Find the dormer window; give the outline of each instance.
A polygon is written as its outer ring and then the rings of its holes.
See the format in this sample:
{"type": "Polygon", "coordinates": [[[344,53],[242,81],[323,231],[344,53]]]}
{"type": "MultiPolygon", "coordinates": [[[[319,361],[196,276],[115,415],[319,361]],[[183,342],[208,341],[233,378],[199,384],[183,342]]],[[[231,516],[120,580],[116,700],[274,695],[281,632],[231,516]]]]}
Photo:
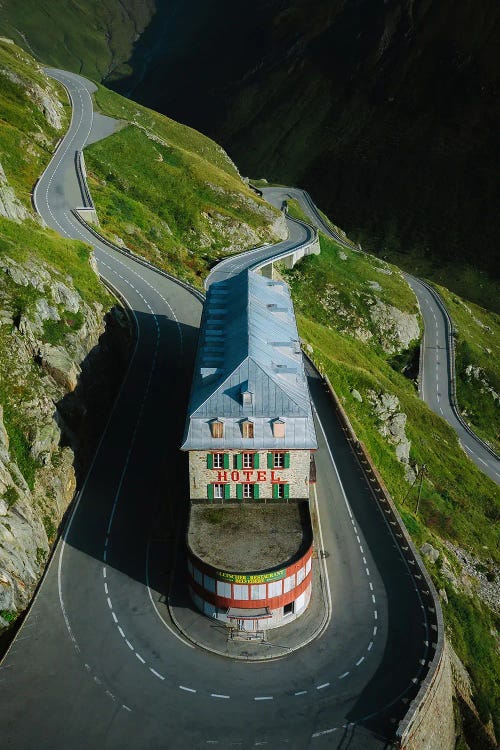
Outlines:
{"type": "Polygon", "coordinates": [[[210,426],[212,438],[219,438],[219,439],[224,437],[224,424],[221,420],[218,419],[211,421],[210,426]]]}
{"type": "Polygon", "coordinates": [[[273,437],[278,438],[285,438],[285,422],[280,419],[275,419],[272,423],[273,437]]]}
{"type": "Polygon", "coordinates": [[[241,425],[242,434],[243,438],[247,438],[254,439],[254,423],[249,420],[244,420],[241,425]]]}
{"type": "Polygon", "coordinates": [[[243,406],[248,407],[252,406],[253,400],[253,393],[247,390],[242,390],[241,392],[242,404],[243,406]]]}

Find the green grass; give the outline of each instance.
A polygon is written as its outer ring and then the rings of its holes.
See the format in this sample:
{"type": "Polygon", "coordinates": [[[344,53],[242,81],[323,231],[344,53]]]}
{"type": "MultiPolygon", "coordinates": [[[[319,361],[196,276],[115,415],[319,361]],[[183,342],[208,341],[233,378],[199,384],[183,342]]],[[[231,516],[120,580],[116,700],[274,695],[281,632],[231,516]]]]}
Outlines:
{"type": "Polygon", "coordinates": [[[496,451],[500,453],[500,401],[495,401],[482,383],[466,374],[466,368],[470,365],[481,368],[483,372],[482,376],[496,392],[500,395],[500,315],[459,297],[443,287],[436,288],[443,299],[454,324],[457,336],[456,341],[456,360],[457,400],[466,419],[475,432],[492,446],[496,451]]]}
{"type": "MultiPolygon", "coordinates": [[[[489,567],[491,558],[499,564],[498,523],[500,515],[500,489],[469,461],[459,444],[455,432],[419,399],[414,384],[400,373],[401,361],[395,362],[373,341],[362,343],[347,333],[344,318],[339,319],[323,305],[330,285],[339,290],[346,308],[350,306],[357,314],[364,311],[363,297],[367,279],[377,279],[384,289],[376,294],[391,303],[413,310],[415,303],[407,286],[396,272],[389,276],[374,274],[371,257],[343,250],[349,260],[340,261],[336,244],[321,238],[322,252],[320,256],[307,256],[289,275],[301,339],[313,346],[313,359],[328,376],[344,406],[358,437],[365,445],[382,476],[417,546],[427,541],[444,552],[442,540],[448,539],[473,553],[489,567]],[[423,485],[419,513],[416,512],[417,490],[406,483],[402,464],[397,461],[394,449],[378,431],[379,424],[366,397],[369,389],[379,392],[388,392],[398,396],[401,410],[407,415],[406,434],[411,443],[410,462],[419,466],[426,464],[428,470],[423,485]],[[361,403],[352,396],[352,389],[358,390],[364,399],[361,403]]],[[[496,642],[490,631],[494,624],[493,615],[477,599],[454,593],[439,572],[439,566],[428,566],[437,586],[446,589],[450,603],[444,607],[445,621],[456,650],[471,674],[475,688],[477,704],[485,721],[489,715],[498,715],[498,686],[492,666],[499,663],[496,642]]]]}
{"type": "Polygon", "coordinates": [[[270,224],[278,214],[255,195],[241,179],[234,165],[219,146],[198,132],[138,105],[100,86],[95,95],[96,106],[105,114],[123,120],[125,127],[110,137],[87,148],[85,154],[91,189],[104,233],[122,237],[130,248],[177,275],[200,284],[211,264],[228,249],[234,232],[252,230],[255,240],[246,242],[251,245],[270,238],[270,224]]]}
{"type": "Polygon", "coordinates": [[[9,610],[0,610],[0,616],[10,624],[12,624],[17,618],[19,613],[15,611],[9,610]]]}
{"type": "Polygon", "coordinates": [[[54,82],[49,82],[31,57],[14,45],[6,44],[0,41],[0,160],[10,184],[14,189],[17,197],[26,207],[31,208],[31,193],[34,183],[50,160],[54,147],[70,117],[69,105],[64,91],[60,85],[54,82]],[[12,81],[6,76],[2,74],[1,70],[8,70],[27,83],[35,83],[45,89],[51,89],[65,105],[63,129],[59,132],[49,125],[40,107],[34,103],[30,94],[24,86],[12,81]]]}
{"type": "Polygon", "coordinates": [[[0,402],[3,407],[3,420],[9,439],[9,450],[12,460],[16,463],[30,490],[34,488],[36,474],[39,464],[31,457],[31,446],[28,438],[31,428],[30,422],[26,415],[17,408],[19,400],[23,398],[25,391],[22,383],[9,383],[1,365],[4,360],[1,349],[2,340],[0,338],[0,373],[2,377],[2,386],[0,386],[0,402]]]}
{"type": "Polygon", "coordinates": [[[415,298],[402,278],[399,269],[360,252],[342,247],[324,235],[320,234],[321,255],[317,256],[308,256],[295,269],[285,274],[295,295],[296,309],[327,328],[337,330],[348,335],[358,328],[369,331],[373,337],[373,344],[381,350],[379,330],[370,318],[371,304],[376,297],[386,304],[395,306],[407,313],[416,314],[418,310],[415,298]],[[370,286],[370,282],[376,282],[381,288],[374,289],[370,286]]]}
{"type": "MultiPolygon", "coordinates": [[[[6,255],[18,262],[26,262],[32,257],[49,265],[61,274],[71,276],[72,281],[75,288],[83,298],[90,302],[98,302],[105,306],[110,306],[111,298],[90,265],[90,247],[82,242],[63,238],[53,230],[43,229],[35,222],[29,221],[17,224],[0,216],[0,255],[6,255]]],[[[28,295],[28,301],[36,296],[36,292],[30,288],[16,286],[16,293],[22,300],[24,295],[28,295]]]]}

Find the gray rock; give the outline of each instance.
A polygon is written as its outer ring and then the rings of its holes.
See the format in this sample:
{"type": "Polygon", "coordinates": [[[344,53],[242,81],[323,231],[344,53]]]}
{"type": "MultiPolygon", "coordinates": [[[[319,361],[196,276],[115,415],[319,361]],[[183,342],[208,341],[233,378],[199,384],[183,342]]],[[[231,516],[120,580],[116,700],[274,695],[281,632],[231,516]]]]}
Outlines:
{"type": "Polygon", "coordinates": [[[367,283],[373,291],[381,291],[382,289],[381,285],[376,281],[368,281],[367,283]]]}
{"type": "Polygon", "coordinates": [[[0,163],[0,215],[15,221],[19,222],[24,220],[30,216],[30,212],[23,206],[17,198],[14,190],[9,184],[2,165],[0,163]]]}
{"type": "Polygon", "coordinates": [[[338,255],[339,259],[344,261],[347,260],[348,257],[344,252],[340,251],[339,250],[338,255]]]}
{"type": "Polygon", "coordinates": [[[49,344],[44,344],[40,347],[39,354],[42,366],[54,379],[58,383],[69,391],[73,391],[76,387],[80,368],[71,358],[67,351],[60,346],[53,346],[49,344]]]}
{"type": "Polygon", "coordinates": [[[52,284],[50,288],[53,301],[57,304],[62,304],[65,309],[73,313],[77,313],[79,311],[82,300],[75,288],[71,289],[63,283],[58,281],[52,284]]]}
{"type": "Polygon", "coordinates": [[[439,589],[439,595],[442,600],[445,604],[448,604],[448,599],[447,594],[445,589],[439,589]]]}
{"type": "Polygon", "coordinates": [[[359,403],[363,402],[363,399],[359,391],[353,388],[352,390],[351,388],[351,394],[355,400],[356,399],[359,403]]]}
{"type": "Polygon", "coordinates": [[[59,321],[60,319],[59,313],[56,307],[49,305],[49,304],[46,298],[42,297],[36,300],[35,306],[36,312],[39,317],[42,321],[48,320],[59,321]]]}
{"type": "MultiPolygon", "coordinates": [[[[367,391],[368,399],[372,405],[374,411],[380,422],[378,429],[381,434],[394,446],[397,459],[402,463],[408,466],[410,455],[411,443],[406,436],[405,431],[407,415],[400,411],[400,405],[399,400],[396,395],[386,392],[379,394],[372,390],[367,391]]],[[[410,483],[414,481],[415,475],[410,466],[405,471],[405,477],[410,483]]]]}
{"type": "Polygon", "coordinates": [[[428,560],[432,563],[435,563],[438,559],[440,555],[439,551],[432,546],[432,545],[428,543],[424,543],[420,549],[421,554],[428,560]]]}
{"type": "Polygon", "coordinates": [[[404,312],[394,306],[388,305],[377,299],[374,304],[370,307],[370,318],[378,331],[381,345],[385,352],[392,353],[403,350],[408,347],[410,343],[420,337],[420,330],[417,315],[404,312]]]}
{"type": "Polygon", "coordinates": [[[58,446],[60,439],[60,431],[55,421],[52,420],[48,423],[36,427],[35,435],[31,447],[31,454],[34,459],[40,461],[43,465],[47,465],[50,459],[51,454],[58,446]]]}

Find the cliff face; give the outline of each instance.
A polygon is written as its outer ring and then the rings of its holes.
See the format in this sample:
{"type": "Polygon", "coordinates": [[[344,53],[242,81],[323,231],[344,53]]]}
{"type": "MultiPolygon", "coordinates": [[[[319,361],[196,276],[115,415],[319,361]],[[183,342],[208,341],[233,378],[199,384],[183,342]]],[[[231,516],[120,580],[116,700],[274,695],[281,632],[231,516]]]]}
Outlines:
{"type": "Polygon", "coordinates": [[[94,426],[85,416],[89,409],[105,414],[109,403],[92,401],[91,395],[104,386],[105,400],[109,401],[113,383],[121,374],[116,365],[116,329],[125,331],[119,315],[104,317],[111,300],[93,299],[88,293],[85,300],[75,287],[74,280],[55,266],[40,260],[35,246],[27,258],[16,259],[13,247],[10,254],[0,252],[0,630],[5,627],[27,606],[39,579],[58,528],[76,488],[76,470],[84,465],[94,442],[94,426]],[[110,342],[109,329],[115,331],[110,342]]]}

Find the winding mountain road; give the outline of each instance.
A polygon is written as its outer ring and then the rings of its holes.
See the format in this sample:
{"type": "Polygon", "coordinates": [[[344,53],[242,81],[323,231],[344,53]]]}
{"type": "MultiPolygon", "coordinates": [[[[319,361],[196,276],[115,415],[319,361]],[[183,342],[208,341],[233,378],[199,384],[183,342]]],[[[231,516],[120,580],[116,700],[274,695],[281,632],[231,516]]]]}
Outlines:
{"type": "MultiPolygon", "coordinates": [[[[444,418],[456,432],[464,451],[477,467],[498,484],[500,484],[500,460],[463,422],[453,401],[454,376],[452,359],[454,355],[450,346],[450,325],[444,304],[430,286],[421,280],[408,274],[404,274],[407,281],[417,297],[424,323],[420,378],[420,396],[434,412],[444,418]]],[[[347,248],[353,246],[327,223],[307,192],[298,188],[273,188],[262,188],[264,198],[279,208],[285,200],[292,198],[298,201],[303,211],[315,227],[347,248]]]]}
{"type": "MultiPolygon", "coordinates": [[[[317,491],[333,610],[330,622],[321,637],[303,649],[275,662],[239,663],[193,647],[174,629],[166,602],[170,575],[175,575],[175,543],[182,506],[187,502],[187,464],[179,450],[202,308],[200,298],[181,285],[100,242],[77,221],[71,211],[81,200],[74,170],[75,151],[83,149],[92,127],[92,83],[72,73],[51,72],[70,92],[74,114],[67,134],[38,184],[35,195],[37,209],[47,223],[64,236],[86,240],[94,249],[100,275],[119,292],[132,312],[137,328],[136,346],[101,442],[28,616],[0,667],[0,723],[3,746],[26,750],[109,749],[128,748],[141,749],[250,748],[386,748],[425,675],[433,653],[429,619],[413,575],[346,438],[321,380],[311,371],[310,386],[318,422],[317,491]]],[[[311,239],[311,230],[301,222],[289,221],[290,238],[277,246],[253,250],[219,266],[214,273],[230,274],[290,251],[311,239]]]]}

